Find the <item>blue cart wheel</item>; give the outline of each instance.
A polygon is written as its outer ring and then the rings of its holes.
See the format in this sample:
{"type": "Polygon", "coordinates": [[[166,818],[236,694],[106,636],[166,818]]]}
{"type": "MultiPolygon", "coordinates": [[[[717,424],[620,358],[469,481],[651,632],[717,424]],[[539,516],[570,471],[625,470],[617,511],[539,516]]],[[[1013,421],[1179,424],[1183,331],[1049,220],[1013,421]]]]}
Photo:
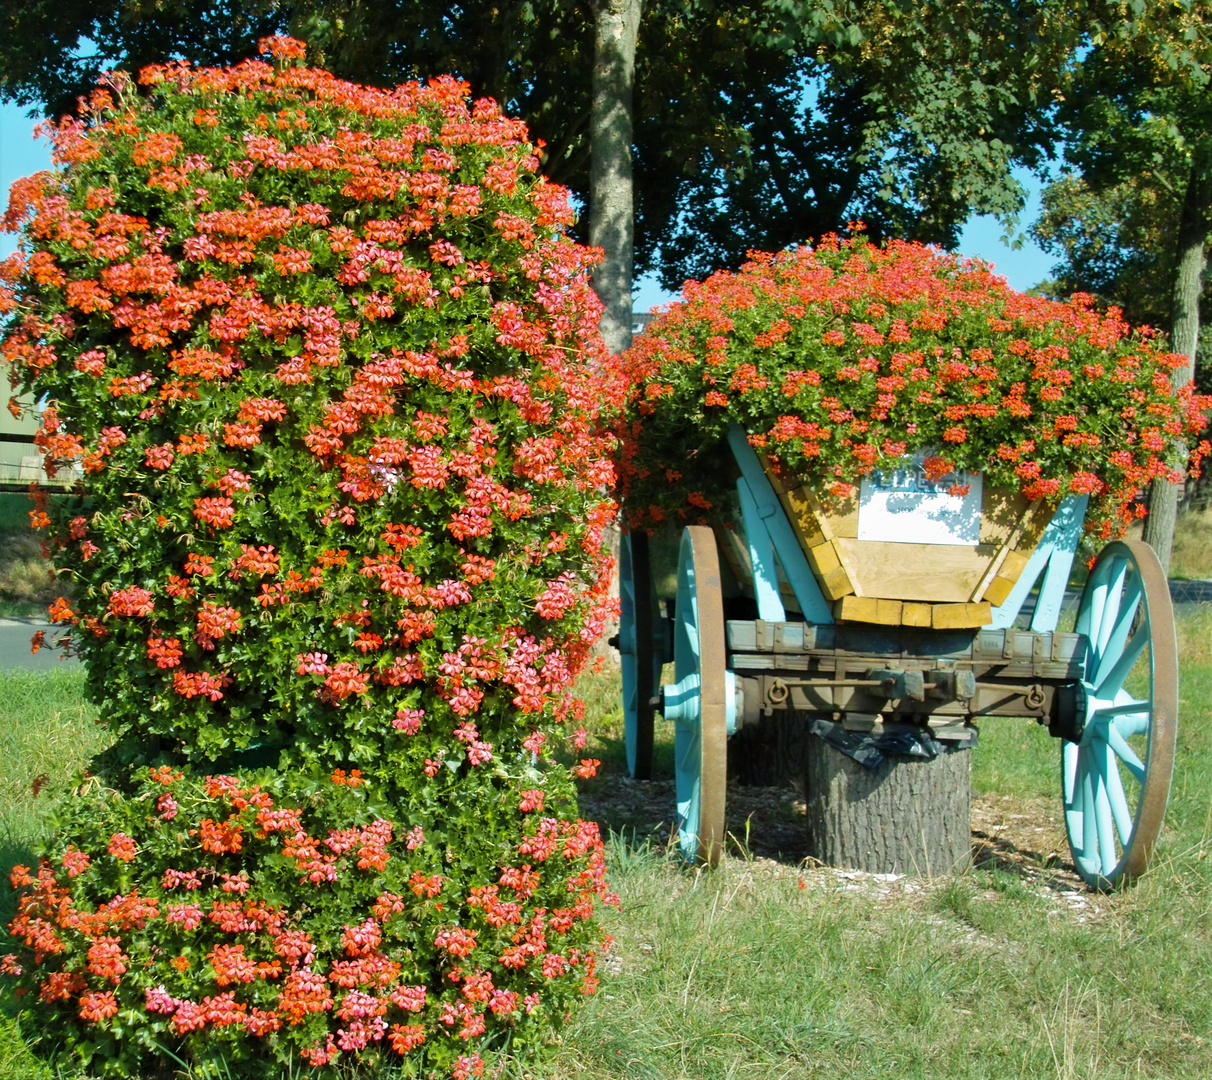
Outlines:
{"type": "Polygon", "coordinates": [[[619,579],[621,604],[619,646],[623,687],[624,737],[629,774],[636,779],[650,779],[652,770],[654,707],[653,700],[659,683],[664,656],[657,646],[658,608],[650,568],[648,535],[643,532],[632,532],[622,537],[620,548],[619,579]]]}
{"type": "Polygon", "coordinates": [[[680,547],[673,635],[675,683],[663,688],[665,719],[675,723],[675,754],[678,839],[685,859],[715,866],[723,852],[725,805],[727,722],[726,692],[729,682],[726,671],[724,612],[718,556],[711,529],[694,526],[684,529],[680,547]]]}
{"type": "Polygon", "coordinates": [[[1077,873],[1092,887],[1107,890],[1144,872],[1162,824],[1171,782],[1177,731],[1178,681],[1177,643],[1167,579],[1152,549],[1142,542],[1112,542],[1100,553],[1082,596],[1075,629],[1087,638],[1080,739],[1062,742],[1062,784],[1066,827],[1077,873]]]}

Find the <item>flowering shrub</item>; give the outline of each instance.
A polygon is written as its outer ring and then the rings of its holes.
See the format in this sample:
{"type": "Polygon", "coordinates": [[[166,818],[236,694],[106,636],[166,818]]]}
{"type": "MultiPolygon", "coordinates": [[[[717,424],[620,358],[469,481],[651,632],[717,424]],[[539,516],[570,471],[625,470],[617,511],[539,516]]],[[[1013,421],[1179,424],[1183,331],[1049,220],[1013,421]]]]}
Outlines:
{"type": "MultiPolygon", "coordinates": [[[[636,527],[710,514],[728,501],[725,433],[736,423],[774,464],[814,484],[824,496],[847,497],[860,477],[916,451],[932,451],[925,468],[937,478],[957,470],[980,471],[988,482],[1054,501],[1074,492],[1091,495],[1087,524],[1108,538],[1141,511],[1131,501],[1154,477],[1180,481],[1179,441],[1202,430],[1211,399],[1170,388],[1171,371],[1185,361],[1158,348],[1146,330],[1132,335],[1116,310],[1100,316],[1081,295],[1064,304],[1015,293],[985,267],[920,245],[892,241],[881,249],[861,239],[826,237],[817,248],[754,255],[741,271],[687,284],[683,300],[655,318],[624,359],[631,392],[623,434],[621,481],[629,519],[636,527]]],[[[1205,440],[1192,453],[1194,467],[1211,448],[1205,440]]]]}
{"type": "Polygon", "coordinates": [[[410,1058],[429,1066],[475,1075],[484,1045],[533,1046],[582,993],[592,993],[598,936],[590,919],[602,886],[602,852],[595,825],[551,817],[552,805],[572,799],[571,785],[546,788],[547,808],[534,792],[462,785],[453,777],[425,787],[408,813],[376,803],[356,769],[315,783],[266,772],[258,782],[221,775],[198,780],[163,766],[148,771],[126,800],[94,789],[76,801],[65,828],[36,872],[19,865],[11,877],[22,893],[11,931],[26,947],[0,964],[36,999],[43,1023],[62,1026],[70,1049],[99,1074],[132,1075],[157,1043],[193,1060],[256,1061],[302,1059],[319,1068],[354,1052],[367,1064],[410,1058]],[[451,805],[476,816],[475,856],[464,850],[467,834],[448,820],[451,805]]]}
{"type": "Polygon", "coordinates": [[[51,131],[58,170],[16,184],[4,224],[24,230],[21,250],[0,269],[9,326],[1,347],[16,386],[46,399],[38,440],[51,470],[79,461],[86,479],[75,495],[32,511],[75,592],[49,610],[87,666],[90,690],[118,741],[100,767],[106,790],[69,809],[52,861],[24,882],[23,912],[47,921],[53,895],[63,951],[43,949],[18,918],[22,979],[85,1046],[113,1038],[106,1067],[120,1074],[153,1048],[286,1058],[301,1046],[315,1065],[378,1047],[468,1076],[476,1045],[564,1017],[563,983],[592,984],[592,896],[601,894],[599,841],[576,818],[566,771],[547,758],[555,738],[579,738],[573,683],[611,611],[603,530],[613,518],[611,448],[598,413],[611,400],[588,275],[595,256],[566,238],[567,194],[539,177],[524,127],[450,78],[374,91],[301,66],[298,42],[267,42],[278,60],[210,70],[175,64],[143,70],[138,90],[118,75],[51,131]],[[423,1008],[387,1004],[399,980],[350,984],[377,1004],[349,1002],[332,987],[334,965],[358,959],[341,934],[374,918],[399,977],[427,990],[423,1008]],[[164,913],[189,899],[168,872],[197,874],[268,914],[243,930],[189,928],[164,913]],[[186,938],[274,964],[273,926],[313,935],[313,961],[279,955],[281,973],[228,981],[186,938]],[[538,927],[559,908],[578,960],[501,960],[522,925],[538,927]],[[333,1005],[297,1022],[280,999],[287,982],[303,970],[333,1005]],[[146,772],[162,766],[187,777],[149,803],[146,772]],[[552,863],[521,851],[534,829],[566,851],[552,863]],[[491,933],[474,930],[487,916],[487,889],[512,914],[491,933]],[[100,913],[138,896],[146,914],[120,923],[100,913]],[[443,887],[420,904],[408,883],[422,869],[443,887]],[[491,987],[542,1006],[494,1011],[491,987]],[[354,866],[370,828],[381,828],[372,867],[354,866]],[[401,912],[375,913],[386,892],[410,897],[401,912]],[[501,879],[530,862],[524,897],[501,879]],[[220,809],[229,783],[252,808],[220,809]],[[67,845],[96,869],[73,878],[67,845]],[[250,796],[250,775],[261,777],[264,807],[250,796]],[[165,969],[176,955],[192,960],[188,972],[165,969]]]}

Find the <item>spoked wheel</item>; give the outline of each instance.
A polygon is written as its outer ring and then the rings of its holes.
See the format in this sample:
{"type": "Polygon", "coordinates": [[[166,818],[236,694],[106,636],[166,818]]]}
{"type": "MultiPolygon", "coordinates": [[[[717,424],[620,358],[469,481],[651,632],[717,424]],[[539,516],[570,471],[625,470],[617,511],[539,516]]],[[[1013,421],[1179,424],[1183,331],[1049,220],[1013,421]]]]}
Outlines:
{"type": "Polygon", "coordinates": [[[1062,780],[1065,817],[1070,846],[1079,875],[1094,888],[1109,889],[1144,872],[1163,821],[1172,776],[1177,730],[1178,680],[1177,643],[1167,579],[1152,549],[1144,542],[1112,542],[1100,554],[1082,596],[1075,630],[1088,638],[1083,688],[1085,700],[1078,717],[1084,719],[1079,742],[1067,738],[1062,744],[1062,780]]]}
{"type": "Polygon", "coordinates": [[[728,678],[725,668],[724,615],[718,556],[713,534],[707,527],[686,527],[680,545],[675,616],[673,632],[675,683],[663,688],[665,719],[675,722],[675,759],[679,841],[685,859],[716,865],[723,850],[725,806],[728,678]]]}
{"type": "Polygon", "coordinates": [[[625,728],[624,736],[629,774],[638,779],[650,780],[652,769],[654,712],[653,702],[664,658],[656,643],[659,614],[650,568],[648,535],[644,532],[634,531],[621,538],[619,575],[621,608],[619,645],[621,661],[625,728]]]}

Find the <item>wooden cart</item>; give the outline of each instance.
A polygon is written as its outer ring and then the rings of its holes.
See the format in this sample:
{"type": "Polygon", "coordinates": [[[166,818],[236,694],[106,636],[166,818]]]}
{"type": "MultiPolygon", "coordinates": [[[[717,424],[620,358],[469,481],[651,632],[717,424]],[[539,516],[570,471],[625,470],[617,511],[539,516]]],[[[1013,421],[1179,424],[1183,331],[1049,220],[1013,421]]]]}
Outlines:
{"type": "Polygon", "coordinates": [[[1176,737],[1178,667],[1175,632],[1167,580],[1151,548],[1140,542],[1111,542],[1101,552],[1084,587],[1073,632],[1058,632],[1057,625],[1085,511],[1085,496],[1066,499],[1056,509],[974,483],[961,522],[935,522],[947,543],[920,543],[915,536],[888,536],[906,505],[919,520],[925,499],[908,498],[915,483],[875,486],[845,506],[825,510],[810,489],[783,485],[736,428],[728,440],[737,464],[740,517],[735,529],[687,528],[681,536],[676,595],[663,615],[653,587],[645,534],[624,537],[620,571],[622,604],[621,639],[628,766],[638,779],[650,776],[654,713],[674,723],[678,837],[686,858],[714,864],[723,850],[728,738],[745,724],[785,709],[857,732],[927,731],[944,743],[970,740],[975,722],[987,717],[1021,717],[1044,724],[1060,744],[1065,823],[1077,871],[1092,887],[1108,888],[1144,872],[1161,826],[1170,786],[1176,737]],[[723,577],[741,580],[758,617],[725,619],[723,577]],[[660,686],[662,665],[673,662],[673,682],[660,686]]]}

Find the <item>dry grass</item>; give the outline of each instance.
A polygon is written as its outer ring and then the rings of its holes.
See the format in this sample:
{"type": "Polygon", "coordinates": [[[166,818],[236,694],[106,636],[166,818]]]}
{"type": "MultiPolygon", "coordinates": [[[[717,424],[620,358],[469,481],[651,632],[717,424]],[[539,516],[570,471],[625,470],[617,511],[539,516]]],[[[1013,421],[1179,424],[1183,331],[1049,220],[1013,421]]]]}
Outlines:
{"type": "Polygon", "coordinates": [[[1179,517],[1176,525],[1170,572],[1171,578],[1200,579],[1212,578],[1212,510],[1187,511],[1179,517]]]}
{"type": "Polygon", "coordinates": [[[52,579],[51,564],[42,554],[40,541],[31,533],[18,533],[0,534],[0,608],[13,615],[41,614],[47,605],[63,592],[65,582],[52,579]]]}

